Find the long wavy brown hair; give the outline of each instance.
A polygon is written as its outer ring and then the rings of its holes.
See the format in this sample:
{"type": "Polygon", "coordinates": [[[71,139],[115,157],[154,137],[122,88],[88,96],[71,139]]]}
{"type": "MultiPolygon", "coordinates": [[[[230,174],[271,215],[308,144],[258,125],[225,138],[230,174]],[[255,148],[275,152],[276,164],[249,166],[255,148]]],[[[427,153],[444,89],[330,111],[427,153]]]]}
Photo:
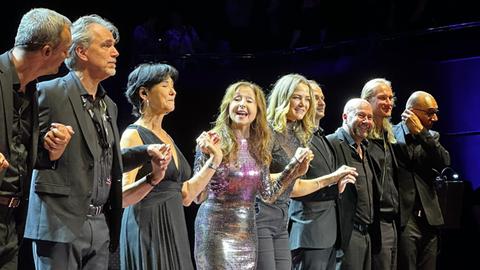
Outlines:
{"type": "Polygon", "coordinates": [[[232,84],[228,87],[220,105],[219,114],[215,122],[213,130],[221,137],[222,143],[222,149],[224,156],[224,161],[229,162],[236,160],[239,144],[237,139],[232,130],[232,122],[229,113],[229,106],[232,101],[237,90],[243,86],[251,88],[254,91],[255,99],[257,106],[257,114],[254,121],[250,125],[250,135],[248,139],[249,151],[258,164],[269,165],[271,161],[271,132],[267,124],[266,115],[266,104],[264,92],[262,90],[259,86],[253,83],[245,81],[239,81],[232,84]]]}

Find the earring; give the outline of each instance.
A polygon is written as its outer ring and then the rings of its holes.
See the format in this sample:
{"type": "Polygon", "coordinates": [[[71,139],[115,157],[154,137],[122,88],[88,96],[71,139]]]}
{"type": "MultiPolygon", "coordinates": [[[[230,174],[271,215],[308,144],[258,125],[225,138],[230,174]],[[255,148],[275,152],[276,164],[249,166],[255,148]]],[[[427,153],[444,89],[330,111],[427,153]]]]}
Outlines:
{"type": "Polygon", "coordinates": [[[149,105],[149,101],[150,100],[146,99],[142,101],[139,112],[141,114],[139,115],[144,115],[145,113],[146,107],[150,106],[149,105]]]}

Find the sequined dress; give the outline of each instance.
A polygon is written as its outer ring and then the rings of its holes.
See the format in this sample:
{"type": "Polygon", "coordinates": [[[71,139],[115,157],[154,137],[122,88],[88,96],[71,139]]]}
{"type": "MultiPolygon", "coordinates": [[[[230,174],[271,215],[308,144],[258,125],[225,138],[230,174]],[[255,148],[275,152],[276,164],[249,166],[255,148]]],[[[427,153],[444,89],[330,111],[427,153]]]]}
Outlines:
{"type": "MultiPolygon", "coordinates": [[[[207,198],[199,208],[195,222],[195,257],[198,270],[211,269],[256,269],[256,254],[257,238],[256,234],[254,202],[257,194],[265,200],[274,201],[294,179],[293,174],[298,164],[292,161],[282,173],[279,179],[275,181],[271,181],[267,166],[259,167],[249,152],[247,140],[241,139],[239,147],[237,161],[232,164],[222,163],[206,188],[207,198]]],[[[198,171],[206,158],[203,154],[197,153],[195,164],[195,171],[198,171]]]]}

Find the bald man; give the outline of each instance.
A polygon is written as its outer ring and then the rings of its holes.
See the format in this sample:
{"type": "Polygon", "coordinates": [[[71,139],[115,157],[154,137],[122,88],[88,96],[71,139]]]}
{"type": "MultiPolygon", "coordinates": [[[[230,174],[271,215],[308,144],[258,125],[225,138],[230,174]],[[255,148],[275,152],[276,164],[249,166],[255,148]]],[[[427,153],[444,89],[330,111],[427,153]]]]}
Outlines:
{"type": "Polygon", "coordinates": [[[394,147],[399,167],[398,175],[400,203],[401,223],[399,243],[398,265],[400,269],[436,269],[436,257],[438,250],[438,227],[444,223],[436,192],[433,183],[436,177],[434,170],[439,171],[450,165],[450,157],[448,152],[439,142],[439,133],[431,130],[434,123],[438,121],[438,105],[433,96],[427,92],[417,91],[412,94],[407,101],[406,108],[402,115],[402,121],[393,128],[397,143],[394,147]]]}
{"type": "Polygon", "coordinates": [[[342,260],[337,264],[337,269],[346,269],[371,270],[371,242],[369,234],[369,228],[373,221],[373,204],[374,182],[376,182],[376,174],[374,173],[373,162],[367,150],[367,137],[373,127],[373,114],[371,104],[364,99],[356,98],[348,101],[345,106],[342,116],[343,123],[341,127],[333,134],[328,135],[327,138],[333,147],[337,158],[338,165],[346,165],[355,167],[358,174],[355,185],[351,184],[347,184],[346,188],[338,202],[337,206],[338,210],[338,219],[340,231],[338,242],[339,251],[344,253],[342,260]]]}

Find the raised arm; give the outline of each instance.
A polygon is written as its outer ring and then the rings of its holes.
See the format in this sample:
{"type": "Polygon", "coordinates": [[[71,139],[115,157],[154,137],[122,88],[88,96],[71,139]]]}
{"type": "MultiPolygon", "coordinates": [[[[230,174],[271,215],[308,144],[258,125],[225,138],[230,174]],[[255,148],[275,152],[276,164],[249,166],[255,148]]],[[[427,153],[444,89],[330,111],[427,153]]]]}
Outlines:
{"type": "Polygon", "coordinates": [[[202,192],[208,184],[210,180],[215,173],[223,158],[223,154],[221,148],[221,143],[216,134],[204,132],[197,138],[197,147],[194,168],[194,176],[183,184],[182,189],[183,206],[189,206],[194,201],[197,203],[201,203],[204,199],[202,192]],[[208,158],[203,152],[207,152],[210,156],[208,158]]]}
{"type": "Polygon", "coordinates": [[[260,190],[260,197],[264,202],[269,203],[273,203],[290,185],[294,181],[300,176],[304,174],[308,168],[311,159],[307,157],[312,154],[310,150],[306,148],[299,147],[290,161],[282,172],[278,174],[270,174],[267,166],[263,169],[260,190]]]}
{"type": "MultiPolygon", "coordinates": [[[[162,144],[160,145],[149,145],[147,148],[147,153],[151,156],[152,172],[143,177],[135,182],[140,166],[127,172],[123,173],[122,182],[122,205],[125,207],[135,204],[145,197],[153,188],[156,185],[163,179],[167,166],[171,159],[171,155],[170,146],[162,144]]],[[[137,130],[132,129],[128,129],[122,134],[121,143],[120,141],[121,148],[126,148],[138,146],[143,144],[137,130]]]]}

